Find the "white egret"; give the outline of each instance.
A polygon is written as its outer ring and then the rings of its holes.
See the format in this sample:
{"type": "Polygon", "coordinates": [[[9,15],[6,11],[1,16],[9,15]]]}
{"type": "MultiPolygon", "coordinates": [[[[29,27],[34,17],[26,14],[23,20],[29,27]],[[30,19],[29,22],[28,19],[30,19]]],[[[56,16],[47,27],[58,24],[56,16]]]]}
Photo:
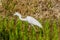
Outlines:
{"type": "Polygon", "coordinates": [[[42,25],[34,18],[30,16],[25,17],[27,18],[23,18],[22,19],[21,14],[18,13],[20,12],[15,12],[14,16],[15,15],[18,16],[20,20],[25,21],[26,21],[32,25],[35,25],[41,28],[42,28],[42,25]]]}

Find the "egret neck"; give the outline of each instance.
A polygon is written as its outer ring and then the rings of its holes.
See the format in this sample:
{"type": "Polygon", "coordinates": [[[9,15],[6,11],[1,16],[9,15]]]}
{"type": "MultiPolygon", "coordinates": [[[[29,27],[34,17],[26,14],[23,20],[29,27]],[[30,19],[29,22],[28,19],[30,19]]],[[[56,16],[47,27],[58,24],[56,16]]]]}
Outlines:
{"type": "Polygon", "coordinates": [[[24,21],[28,21],[27,20],[26,18],[23,18],[19,15],[18,15],[20,20],[24,21]]]}

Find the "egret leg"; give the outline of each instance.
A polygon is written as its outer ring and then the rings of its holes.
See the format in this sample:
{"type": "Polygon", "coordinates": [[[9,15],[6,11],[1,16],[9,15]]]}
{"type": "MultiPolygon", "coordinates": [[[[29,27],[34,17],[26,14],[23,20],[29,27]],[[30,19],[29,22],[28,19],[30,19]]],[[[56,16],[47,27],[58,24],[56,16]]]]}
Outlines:
{"type": "Polygon", "coordinates": [[[36,28],[31,24],[35,31],[36,31],[36,28]]]}

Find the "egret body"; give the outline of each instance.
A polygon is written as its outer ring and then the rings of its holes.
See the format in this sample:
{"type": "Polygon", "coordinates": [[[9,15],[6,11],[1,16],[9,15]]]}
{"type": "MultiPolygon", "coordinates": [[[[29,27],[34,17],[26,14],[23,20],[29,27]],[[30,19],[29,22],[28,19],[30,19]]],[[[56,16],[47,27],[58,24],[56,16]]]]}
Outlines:
{"type": "Polygon", "coordinates": [[[15,15],[18,16],[20,20],[25,21],[26,21],[32,25],[35,25],[41,28],[42,28],[42,25],[34,18],[30,16],[25,17],[27,18],[23,18],[22,19],[21,14],[18,13],[20,12],[15,12],[14,16],[15,15]]]}

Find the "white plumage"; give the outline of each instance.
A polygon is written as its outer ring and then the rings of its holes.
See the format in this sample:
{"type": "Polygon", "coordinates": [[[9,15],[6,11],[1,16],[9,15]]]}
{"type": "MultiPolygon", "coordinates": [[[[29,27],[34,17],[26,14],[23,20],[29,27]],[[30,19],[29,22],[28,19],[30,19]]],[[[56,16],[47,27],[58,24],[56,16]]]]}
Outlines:
{"type": "Polygon", "coordinates": [[[18,16],[20,20],[25,21],[26,21],[32,25],[35,25],[41,28],[42,28],[42,25],[34,18],[30,16],[28,16],[25,18],[21,18],[21,14],[18,13],[20,12],[15,12],[15,14],[13,14],[18,16]]]}

